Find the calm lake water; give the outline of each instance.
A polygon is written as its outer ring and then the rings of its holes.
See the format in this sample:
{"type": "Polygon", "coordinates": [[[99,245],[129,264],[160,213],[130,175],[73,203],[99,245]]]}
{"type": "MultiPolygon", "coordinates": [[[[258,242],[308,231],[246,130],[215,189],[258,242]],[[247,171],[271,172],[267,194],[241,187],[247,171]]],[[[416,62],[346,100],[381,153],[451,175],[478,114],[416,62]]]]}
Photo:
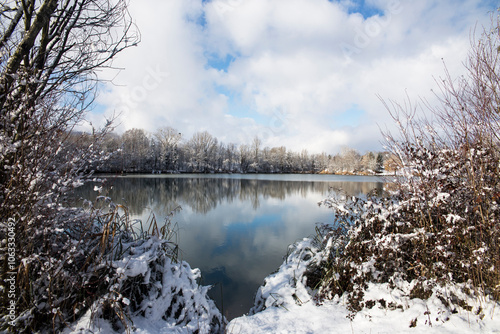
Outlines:
{"type": "MultiPolygon", "coordinates": [[[[153,211],[159,224],[177,205],[183,209],[171,219],[179,226],[178,244],[181,250],[181,257],[193,267],[202,269],[202,285],[213,285],[211,296],[229,320],[247,313],[252,306],[255,294],[265,277],[278,269],[287,253],[288,246],[298,240],[314,234],[316,223],[332,223],[333,216],[330,210],[317,204],[328,195],[331,187],[344,189],[349,195],[362,195],[374,189],[383,187],[383,178],[368,176],[302,175],[268,175],[230,174],[192,175],[183,174],[179,175],[135,175],[119,177],[106,177],[107,194],[114,202],[127,205],[133,218],[140,218],[145,222],[153,211]]],[[[98,194],[93,190],[95,183],[89,183],[78,190],[78,196],[93,201],[98,194]]]]}

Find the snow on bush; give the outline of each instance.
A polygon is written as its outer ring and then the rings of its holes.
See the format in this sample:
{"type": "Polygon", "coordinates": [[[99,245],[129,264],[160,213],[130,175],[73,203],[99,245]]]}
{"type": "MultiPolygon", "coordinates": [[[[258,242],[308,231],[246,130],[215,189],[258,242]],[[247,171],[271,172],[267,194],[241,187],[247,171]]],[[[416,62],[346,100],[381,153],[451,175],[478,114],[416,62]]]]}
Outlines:
{"type": "MultiPolygon", "coordinates": [[[[325,239],[324,244],[332,244],[332,238],[343,247],[332,250],[309,278],[317,277],[319,287],[319,299],[331,299],[337,296],[347,296],[349,308],[354,314],[368,306],[365,293],[370,283],[388,284],[394,288],[402,284],[410,284],[409,298],[428,299],[438,287],[459,284],[465,298],[447,294],[439,295],[443,303],[450,311],[459,308],[472,311],[473,307],[467,300],[488,298],[499,301],[500,264],[500,230],[498,225],[499,209],[496,198],[500,192],[498,157],[484,149],[471,149],[467,151],[444,151],[408,145],[408,153],[413,163],[406,165],[412,170],[399,185],[399,191],[388,197],[349,198],[334,196],[321,202],[335,211],[336,224],[350,227],[341,231],[335,226],[324,226],[325,239]]],[[[477,314],[481,315],[481,310],[476,309],[477,314]]],[[[388,306],[389,300],[382,303],[388,306]]]]}
{"type": "Polygon", "coordinates": [[[127,208],[113,203],[109,198],[99,196],[95,204],[87,202],[87,210],[65,209],[68,219],[47,222],[47,228],[38,227],[28,241],[38,250],[22,259],[19,284],[30,287],[21,291],[25,302],[18,305],[19,315],[13,320],[8,318],[9,314],[2,315],[2,330],[13,329],[17,332],[59,331],[68,326],[90,333],[102,328],[102,332],[106,334],[110,330],[121,332],[130,331],[136,321],[160,321],[179,331],[187,333],[219,333],[226,321],[207,294],[209,287],[198,286],[197,280],[200,275],[199,270],[192,270],[187,263],[177,261],[177,245],[168,239],[171,234],[170,219],[174,212],[166,220],[165,225],[159,228],[153,216],[149,230],[144,230],[141,221],[130,219],[127,208]]]}
{"type": "Polygon", "coordinates": [[[276,273],[266,277],[264,283],[258,290],[256,294],[254,307],[252,307],[249,313],[251,315],[271,307],[282,307],[286,309],[286,305],[295,304],[303,304],[311,301],[311,290],[307,285],[306,271],[313,263],[317,264],[321,259],[322,254],[317,246],[315,246],[311,239],[306,238],[290,247],[292,251],[276,273]]]}
{"type": "MultiPolygon", "coordinates": [[[[346,304],[349,319],[358,324],[362,316],[374,322],[381,315],[402,319],[407,328],[421,326],[447,328],[449,332],[498,331],[500,300],[500,136],[500,116],[498,107],[500,80],[500,24],[499,17],[492,17],[492,29],[485,30],[479,42],[474,41],[466,65],[467,75],[453,80],[449,74],[440,82],[443,96],[439,108],[427,107],[437,122],[419,118],[411,103],[386,105],[400,129],[400,139],[386,133],[388,147],[402,169],[387,188],[387,194],[369,194],[366,198],[348,197],[339,191],[320,203],[335,211],[334,224],[321,226],[315,242],[300,242],[279,272],[267,278],[258,293],[251,317],[235,320],[228,326],[239,332],[252,332],[260,322],[274,331],[292,329],[304,325],[305,317],[298,315],[297,306],[315,304],[335,309],[334,303],[346,304]],[[285,309],[295,309],[292,315],[284,314],[285,309]],[[270,319],[280,325],[274,326],[267,324],[270,319]],[[283,324],[282,319],[291,321],[292,325],[283,324]]],[[[363,326],[368,331],[395,328],[386,323],[385,327],[363,326]]],[[[305,331],[313,332],[320,327],[305,326],[305,331]]],[[[335,322],[339,318],[326,316],[335,322]]]]}
{"type": "MultiPolygon", "coordinates": [[[[233,319],[227,326],[227,332],[240,334],[249,333],[371,333],[381,332],[407,333],[465,333],[478,332],[489,333],[497,332],[500,325],[500,311],[497,302],[488,297],[481,299],[472,297],[463,291],[467,288],[462,284],[449,283],[443,287],[431,281],[423,282],[416,280],[409,282],[399,279],[390,284],[367,282],[361,302],[365,306],[355,313],[349,311],[349,293],[337,295],[329,299],[321,298],[321,288],[314,274],[323,269],[331,251],[337,252],[342,245],[336,242],[338,235],[327,234],[301,240],[291,246],[291,251],[277,272],[268,276],[257,292],[255,304],[248,315],[233,319]],[[466,309],[459,306],[451,307],[449,300],[456,301],[461,300],[471,307],[466,309]],[[416,290],[421,290],[423,285],[427,286],[426,295],[415,296],[416,290]]],[[[370,264],[365,264],[360,270],[370,270],[370,264]]],[[[335,272],[336,280],[341,277],[335,272]]],[[[323,226],[318,232],[326,230],[323,226]]]]}
{"type": "Polygon", "coordinates": [[[132,242],[123,245],[127,250],[119,259],[111,264],[114,271],[114,277],[110,280],[110,291],[96,301],[81,320],[73,326],[72,332],[83,333],[107,333],[111,330],[122,332],[126,329],[134,331],[135,328],[150,328],[155,325],[159,328],[168,329],[173,332],[186,333],[218,333],[222,331],[225,321],[215,304],[207,295],[210,286],[198,286],[197,280],[201,275],[199,269],[191,269],[188,263],[183,261],[178,262],[171,259],[175,258],[170,242],[153,236],[147,239],[132,242]]]}
{"type": "MultiPolygon", "coordinates": [[[[427,300],[450,285],[458,288],[451,294],[443,293],[437,297],[448,311],[463,310],[472,312],[479,318],[484,316],[482,306],[476,306],[470,300],[491,300],[497,304],[500,300],[500,161],[499,112],[498,114],[500,59],[500,24],[499,17],[492,17],[492,28],[485,31],[478,41],[472,41],[472,48],[465,63],[467,74],[454,81],[449,74],[439,83],[441,87],[440,105],[436,108],[425,105],[436,121],[419,118],[417,114],[420,110],[411,103],[386,105],[399,128],[399,138],[386,134],[388,147],[399,160],[402,169],[390,186],[391,192],[383,196],[369,196],[365,198],[351,198],[336,195],[321,202],[335,212],[335,225],[323,227],[324,245],[332,245],[332,238],[338,246],[328,252],[320,264],[308,274],[308,281],[319,287],[317,299],[328,300],[341,296],[345,298],[353,317],[360,311],[373,306],[373,301],[367,300],[366,294],[371,284],[385,284],[394,289],[404,286],[409,298],[427,300]]],[[[389,307],[389,300],[377,301],[383,307],[389,307]]]]}

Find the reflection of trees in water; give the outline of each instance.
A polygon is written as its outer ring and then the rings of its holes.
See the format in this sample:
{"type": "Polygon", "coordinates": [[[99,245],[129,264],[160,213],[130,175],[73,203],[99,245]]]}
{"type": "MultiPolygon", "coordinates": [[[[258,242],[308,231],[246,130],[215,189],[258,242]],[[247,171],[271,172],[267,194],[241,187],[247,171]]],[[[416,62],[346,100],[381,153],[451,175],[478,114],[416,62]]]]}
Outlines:
{"type": "Polygon", "coordinates": [[[155,214],[166,216],[178,205],[175,199],[178,192],[178,186],[175,181],[175,179],[169,180],[174,182],[164,182],[165,179],[155,178],[122,178],[108,177],[104,185],[102,194],[94,191],[94,186],[100,186],[100,183],[91,182],[77,189],[75,193],[77,197],[89,200],[95,200],[97,196],[102,195],[109,197],[116,203],[126,205],[132,215],[140,215],[146,208],[150,208],[155,214]]]}
{"type": "Polygon", "coordinates": [[[194,178],[184,178],[178,179],[179,183],[179,191],[177,195],[180,201],[191,208],[194,212],[201,213],[206,213],[216,207],[224,199],[232,201],[238,189],[232,180],[224,179],[194,178]]]}
{"type": "MultiPolygon", "coordinates": [[[[227,178],[168,178],[156,177],[118,178],[107,178],[105,186],[106,191],[105,195],[111,197],[115,202],[124,204],[129,207],[131,214],[140,214],[146,208],[150,208],[157,215],[167,215],[178,205],[187,206],[197,213],[206,213],[215,208],[222,202],[232,202],[236,199],[243,201],[250,201],[255,210],[260,206],[260,200],[270,198],[282,200],[290,196],[299,194],[304,197],[311,193],[318,193],[318,201],[322,200],[328,193],[330,189],[343,189],[350,196],[360,196],[376,189],[382,190],[384,184],[380,182],[339,182],[285,181],[227,178]]],[[[90,183],[78,189],[77,196],[92,200],[99,194],[93,191],[95,183],[90,183]]]]}

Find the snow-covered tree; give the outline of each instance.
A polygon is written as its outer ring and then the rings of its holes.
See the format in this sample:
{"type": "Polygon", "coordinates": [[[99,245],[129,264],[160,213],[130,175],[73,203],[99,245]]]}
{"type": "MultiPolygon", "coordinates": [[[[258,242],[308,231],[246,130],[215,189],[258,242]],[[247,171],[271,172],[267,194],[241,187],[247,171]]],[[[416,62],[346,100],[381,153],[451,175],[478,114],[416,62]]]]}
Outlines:
{"type": "MultiPolygon", "coordinates": [[[[0,3],[0,268],[0,331],[17,333],[58,332],[88,311],[96,318],[106,318],[117,328],[127,328],[131,316],[162,317],[174,325],[181,324],[194,331],[220,331],[223,318],[206,296],[207,287],[199,287],[196,282],[197,273],[186,264],[175,262],[175,246],[167,240],[168,228],[158,228],[139,233],[129,218],[127,209],[101,197],[98,202],[105,204],[102,209],[90,202],[83,209],[69,208],[65,200],[68,193],[83,182],[100,160],[106,158],[105,150],[116,151],[118,141],[105,139],[110,123],[102,131],[94,130],[91,134],[74,132],[73,128],[83,120],[87,108],[93,101],[98,83],[97,72],[109,66],[112,58],[125,49],[138,43],[139,39],[127,11],[127,1],[85,0],[64,1],[60,0],[13,0],[0,3]],[[163,282],[170,277],[185,277],[186,286],[175,285],[167,294],[158,295],[158,282],[163,282]],[[147,304],[159,300],[165,308],[153,315],[149,314],[147,304]],[[126,265],[135,259],[142,262],[141,272],[126,265]],[[144,304],[137,305],[145,290],[150,291],[144,304]]],[[[137,151],[148,145],[142,135],[139,146],[127,147],[130,151],[148,157],[149,152],[137,151]]]]}
{"type": "Polygon", "coordinates": [[[260,171],[260,166],[261,160],[260,162],[260,157],[262,142],[258,136],[255,136],[252,142],[251,148],[252,152],[252,157],[253,161],[251,164],[251,168],[256,172],[260,171]]]}
{"type": "Polygon", "coordinates": [[[179,150],[179,145],[182,138],[182,134],[177,130],[171,127],[163,127],[156,130],[154,136],[157,141],[159,145],[159,149],[161,162],[161,169],[170,171],[174,171],[178,170],[179,150]]]}
{"type": "Polygon", "coordinates": [[[213,166],[215,162],[215,155],[217,147],[217,139],[207,132],[207,131],[195,133],[192,138],[188,141],[187,146],[190,155],[189,162],[190,166],[193,171],[202,172],[207,172],[213,170],[213,166]]]}
{"type": "MultiPolygon", "coordinates": [[[[93,101],[98,80],[97,71],[109,66],[110,60],[127,47],[137,44],[138,40],[127,12],[126,1],[107,1],[85,0],[66,1],[48,0],[40,1],[28,0],[24,1],[3,1],[0,7],[0,213],[0,240],[11,240],[1,244],[0,263],[3,278],[8,276],[16,279],[15,291],[10,295],[1,294],[1,330],[11,328],[18,332],[33,332],[45,327],[56,328],[76,315],[70,308],[81,303],[84,298],[76,293],[76,288],[86,277],[77,278],[75,267],[84,264],[77,259],[84,247],[77,240],[84,240],[81,221],[87,221],[81,214],[65,208],[64,199],[66,194],[81,183],[82,173],[97,160],[101,158],[99,143],[108,129],[87,134],[72,133],[73,127],[81,121],[88,107],[93,101]],[[5,311],[11,302],[15,304],[14,315],[5,311]]],[[[9,285],[2,279],[2,289],[9,285]]]]}
{"type": "Polygon", "coordinates": [[[142,129],[138,129],[134,128],[126,131],[122,136],[123,157],[124,161],[124,166],[127,166],[127,171],[143,171],[148,169],[146,165],[150,151],[150,141],[146,132],[142,129]]]}

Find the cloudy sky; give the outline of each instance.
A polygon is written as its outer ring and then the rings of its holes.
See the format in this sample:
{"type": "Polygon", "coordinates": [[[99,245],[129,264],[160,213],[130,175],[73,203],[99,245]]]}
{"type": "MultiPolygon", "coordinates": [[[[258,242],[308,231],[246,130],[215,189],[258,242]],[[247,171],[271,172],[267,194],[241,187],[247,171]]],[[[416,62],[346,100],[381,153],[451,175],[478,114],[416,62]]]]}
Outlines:
{"type": "Polygon", "coordinates": [[[105,115],[120,114],[118,132],[138,127],[153,133],[158,127],[169,126],[175,128],[188,140],[197,131],[207,131],[225,143],[250,143],[257,135],[265,146],[283,146],[296,151],[336,153],[345,145],[362,151],[382,149],[380,127],[392,127],[392,123],[378,96],[388,100],[402,101],[407,97],[433,99],[431,89],[436,88],[435,79],[444,74],[443,59],[453,77],[463,73],[462,64],[468,51],[471,31],[475,25],[488,26],[490,13],[495,10],[496,1],[466,0],[227,0],[130,0],[130,12],[141,33],[141,44],[120,54],[113,65],[124,69],[114,79],[112,84],[103,85],[98,97],[98,105],[88,117],[94,124],[99,124],[105,115]]]}

